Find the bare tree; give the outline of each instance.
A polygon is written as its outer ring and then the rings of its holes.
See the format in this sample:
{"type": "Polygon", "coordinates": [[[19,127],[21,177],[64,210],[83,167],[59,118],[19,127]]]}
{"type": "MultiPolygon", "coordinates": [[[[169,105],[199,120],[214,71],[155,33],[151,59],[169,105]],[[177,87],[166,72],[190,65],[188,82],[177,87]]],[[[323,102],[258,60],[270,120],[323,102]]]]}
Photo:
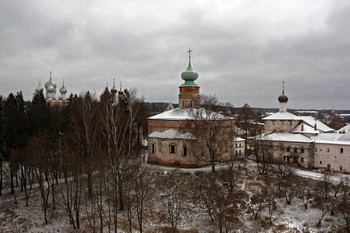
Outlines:
{"type": "Polygon", "coordinates": [[[181,176],[178,171],[175,170],[171,172],[167,178],[167,181],[165,185],[165,193],[166,201],[165,203],[170,224],[171,224],[172,232],[175,233],[177,232],[177,226],[179,222],[181,219],[183,207],[183,203],[187,196],[187,185],[185,181],[181,178],[181,176]]]}
{"type": "Polygon", "coordinates": [[[257,219],[262,210],[263,210],[265,202],[265,198],[261,191],[258,191],[250,196],[249,200],[247,200],[248,206],[249,204],[249,209],[255,219],[257,219]]]}
{"type": "Polygon", "coordinates": [[[343,219],[344,219],[346,227],[346,231],[349,232],[350,232],[350,204],[349,179],[344,179],[342,187],[342,194],[340,199],[339,208],[340,211],[343,219]]]}
{"type": "Polygon", "coordinates": [[[192,144],[193,150],[192,154],[201,160],[203,160],[207,163],[211,164],[212,172],[215,172],[215,163],[221,160],[228,159],[233,146],[234,132],[234,124],[233,117],[227,116],[231,114],[231,107],[226,104],[220,104],[215,96],[208,96],[202,95],[201,100],[203,108],[197,109],[191,109],[191,114],[194,121],[189,121],[185,128],[190,129],[197,139],[192,144]],[[208,151],[208,156],[206,156],[206,151],[208,151]]]}
{"type": "Polygon", "coordinates": [[[258,173],[261,175],[266,175],[270,167],[273,160],[273,154],[272,156],[271,146],[269,145],[260,138],[260,136],[257,136],[253,141],[253,155],[252,155],[257,165],[258,173]]]}
{"type": "Polygon", "coordinates": [[[299,197],[303,202],[303,203],[305,210],[308,209],[310,200],[312,196],[312,189],[313,191],[312,182],[308,179],[303,179],[300,185],[299,186],[299,190],[298,195],[299,193],[299,197]]]}
{"type": "Polygon", "coordinates": [[[70,222],[75,230],[80,228],[80,221],[81,203],[83,190],[86,186],[84,185],[82,177],[81,177],[83,173],[82,168],[82,163],[83,159],[81,153],[77,153],[75,150],[71,150],[67,144],[66,145],[65,150],[63,156],[62,167],[65,180],[62,188],[60,189],[64,206],[70,222]]]}
{"type": "Polygon", "coordinates": [[[233,207],[232,207],[234,199],[234,194],[229,193],[225,192],[225,190],[217,181],[213,174],[207,175],[209,174],[200,174],[199,177],[199,183],[198,190],[200,197],[206,208],[208,213],[211,220],[218,228],[218,232],[230,232],[233,227],[233,221],[232,217],[233,213],[233,207]]]}
{"type": "Polygon", "coordinates": [[[98,139],[99,141],[98,133],[100,130],[99,118],[99,114],[97,102],[94,97],[88,92],[78,98],[73,106],[71,120],[71,129],[74,133],[74,137],[72,137],[77,147],[83,152],[84,156],[84,162],[83,162],[86,175],[87,175],[88,191],[89,197],[93,197],[93,181],[92,174],[94,170],[94,166],[93,157],[95,152],[98,148],[98,139]]]}
{"type": "Polygon", "coordinates": [[[143,221],[145,204],[150,197],[151,193],[151,188],[154,181],[155,176],[155,172],[148,169],[147,168],[144,164],[140,164],[133,180],[134,185],[135,205],[137,219],[140,233],[144,232],[143,231],[143,221]]]}

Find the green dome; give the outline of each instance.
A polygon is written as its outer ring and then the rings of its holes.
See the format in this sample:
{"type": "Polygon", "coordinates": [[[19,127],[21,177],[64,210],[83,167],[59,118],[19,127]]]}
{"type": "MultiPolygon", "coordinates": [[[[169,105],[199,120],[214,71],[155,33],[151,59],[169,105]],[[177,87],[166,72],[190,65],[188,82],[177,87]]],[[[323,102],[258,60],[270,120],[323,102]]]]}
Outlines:
{"type": "Polygon", "coordinates": [[[185,83],[181,85],[183,86],[196,86],[198,85],[193,82],[198,78],[198,73],[194,70],[192,68],[191,63],[189,60],[189,64],[186,70],[187,71],[182,72],[181,75],[182,79],[185,80],[185,83]]]}

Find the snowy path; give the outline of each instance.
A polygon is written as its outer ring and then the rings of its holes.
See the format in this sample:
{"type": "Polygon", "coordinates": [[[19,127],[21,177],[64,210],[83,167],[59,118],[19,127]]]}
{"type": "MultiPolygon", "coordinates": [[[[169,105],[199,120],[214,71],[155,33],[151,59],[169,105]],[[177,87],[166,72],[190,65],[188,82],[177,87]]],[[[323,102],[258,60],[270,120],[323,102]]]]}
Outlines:
{"type": "MultiPolygon", "coordinates": [[[[185,168],[175,167],[156,165],[150,164],[146,164],[151,168],[160,169],[165,171],[178,170],[182,172],[194,173],[198,171],[200,171],[211,172],[211,168],[212,169],[210,165],[208,166],[196,168],[185,168]]],[[[315,180],[322,180],[324,175],[324,174],[314,171],[308,171],[296,168],[294,168],[295,172],[296,175],[301,177],[308,178],[315,180]]],[[[338,182],[343,178],[349,178],[350,180],[350,175],[346,174],[334,173],[330,175],[330,178],[332,182],[338,182]]],[[[219,170],[224,168],[228,166],[223,163],[218,163],[220,164],[216,164],[215,169],[219,170]]],[[[252,163],[248,163],[247,167],[254,169],[256,167],[255,163],[251,162],[252,163]]]]}

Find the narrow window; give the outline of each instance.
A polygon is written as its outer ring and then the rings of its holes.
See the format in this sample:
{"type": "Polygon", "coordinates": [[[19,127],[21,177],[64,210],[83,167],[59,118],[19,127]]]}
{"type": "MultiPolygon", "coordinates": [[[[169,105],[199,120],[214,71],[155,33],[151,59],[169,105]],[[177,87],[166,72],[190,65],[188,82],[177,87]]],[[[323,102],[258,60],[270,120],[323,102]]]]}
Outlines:
{"type": "Polygon", "coordinates": [[[184,149],[183,153],[184,151],[184,156],[187,156],[187,147],[182,148],[184,149]]]}
{"type": "Polygon", "coordinates": [[[301,163],[304,163],[304,157],[301,157],[301,163]]]}
{"type": "Polygon", "coordinates": [[[170,153],[173,154],[175,153],[175,145],[170,145],[170,153]]]}
{"type": "Polygon", "coordinates": [[[317,152],[317,147],[315,147],[315,152],[317,152]]]}
{"type": "Polygon", "coordinates": [[[241,147],[241,143],[240,142],[239,147],[241,147]]]}
{"type": "Polygon", "coordinates": [[[154,148],[155,150],[154,145],[155,144],[152,144],[151,149],[151,153],[154,153],[154,148]]]}
{"type": "Polygon", "coordinates": [[[322,161],[320,161],[320,164],[322,164],[322,161]]]}
{"type": "Polygon", "coordinates": [[[330,152],[330,150],[331,149],[327,148],[327,152],[330,152]]]}
{"type": "Polygon", "coordinates": [[[304,148],[302,146],[301,151],[301,153],[304,153],[304,148]]]}
{"type": "Polygon", "coordinates": [[[343,148],[340,148],[340,153],[343,153],[343,148]]]}
{"type": "Polygon", "coordinates": [[[287,147],[287,152],[290,152],[290,147],[287,147]]]}
{"type": "Polygon", "coordinates": [[[340,171],[342,171],[342,166],[340,166],[340,171]]]}
{"type": "Polygon", "coordinates": [[[294,152],[296,153],[297,152],[297,148],[294,148],[294,152]]]}
{"type": "Polygon", "coordinates": [[[241,155],[241,150],[239,150],[239,155],[241,155]]]}

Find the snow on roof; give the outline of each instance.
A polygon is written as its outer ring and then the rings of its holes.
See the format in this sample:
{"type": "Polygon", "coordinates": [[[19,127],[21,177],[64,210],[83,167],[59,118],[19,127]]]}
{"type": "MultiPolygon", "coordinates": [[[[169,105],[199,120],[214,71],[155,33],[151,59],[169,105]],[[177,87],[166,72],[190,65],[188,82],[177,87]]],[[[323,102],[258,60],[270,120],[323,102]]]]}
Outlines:
{"type": "Polygon", "coordinates": [[[279,112],[275,113],[262,119],[263,120],[302,120],[299,117],[291,113],[287,112],[279,112]]]}
{"type": "Polygon", "coordinates": [[[228,117],[218,113],[212,111],[206,110],[203,108],[198,109],[196,108],[180,109],[182,108],[176,108],[171,110],[170,110],[156,115],[148,118],[148,119],[155,120],[198,120],[202,119],[217,120],[226,120],[233,119],[232,117],[228,117]]]}
{"type": "Polygon", "coordinates": [[[172,105],[170,102],[165,110],[166,111],[168,111],[174,109],[173,105],[172,105]]]}
{"type": "Polygon", "coordinates": [[[308,111],[304,111],[303,110],[299,111],[295,111],[296,113],[305,114],[318,114],[318,111],[310,111],[312,110],[308,111]]]}
{"type": "Polygon", "coordinates": [[[336,131],[339,133],[344,133],[348,132],[350,128],[350,124],[349,123],[347,124],[343,127],[340,129],[336,131]]]}
{"type": "MultiPolygon", "coordinates": [[[[314,127],[315,123],[316,123],[317,130],[318,130],[321,132],[334,132],[334,129],[331,128],[326,125],[320,121],[311,116],[297,116],[291,113],[287,112],[278,112],[274,114],[267,117],[263,118],[263,120],[297,120],[302,121],[309,125],[309,126],[314,127]]],[[[299,132],[298,129],[297,132],[299,132]]]]}
{"type": "Polygon", "coordinates": [[[155,131],[148,135],[148,138],[154,138],[171,139],[196,139],[196,138],[192,133],[188,132],[182,133],[175,129],[171,128],[162,132],[158,131],[155,131]]]}
{"type": "Polygon", "coordinates": [[[300,120],[302,120],[306,123],[313,127],[315,124],[316,122],[316,126],[319,131],[324,132],[331,132],[335,130],[331,128],[326,125],[320,121],[319,121],[313,117],[311,116],[300,116],[298,117],[302,119],[300,120]]]}
{"type": "Polygon", "coordinates": [[[235,137],[234,140],[236,142],[246,141],[245,140],[245,139],[239,137],[235,137]]]}
{"type": "Polygon", "coordinates": [[[348,132],[344,134],[334,133],[322,133],[318,135],[313,137],[315,143],[334,144],[349,145],[350,145],[350,131],[348,131],[348,132]]]}
{"type": "Polygon", "coordinates": [[[306,124],[303,122],[301,123],[300,123],[294,128],[292,132],[295,133],[313,134],[318,134],[319,132],[319,130],[315,130],[314,127],[309,126],[311,125],[306,124]]]}
{"type": "Polygon", "coordinates": [[[309,138],[301,134],[287,133],[273,133],[262,137],[262,140],[275,141],[296,142],[311,142],[313,141],[309,138]]]}

